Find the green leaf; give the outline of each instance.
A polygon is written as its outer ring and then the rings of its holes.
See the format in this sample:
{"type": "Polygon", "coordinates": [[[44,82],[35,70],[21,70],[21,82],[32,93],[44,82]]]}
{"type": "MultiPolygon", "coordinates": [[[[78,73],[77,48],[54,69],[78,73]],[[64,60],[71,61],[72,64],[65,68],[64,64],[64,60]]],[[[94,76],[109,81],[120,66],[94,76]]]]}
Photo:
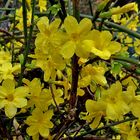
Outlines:
{"type": "Polygon", "coordinates": [[[122,64],[118,63],[120,62],[113,61],[111,64],[111,70],[112,74],[116,74],[115,75],[120,73],[121,72],[122,64]]]}
{"type": "Polygon", "coordinates": [[[18,57],[21,65],[23,65],[24,61],[24,55],[22,54],[21,53],[18,57]]]}

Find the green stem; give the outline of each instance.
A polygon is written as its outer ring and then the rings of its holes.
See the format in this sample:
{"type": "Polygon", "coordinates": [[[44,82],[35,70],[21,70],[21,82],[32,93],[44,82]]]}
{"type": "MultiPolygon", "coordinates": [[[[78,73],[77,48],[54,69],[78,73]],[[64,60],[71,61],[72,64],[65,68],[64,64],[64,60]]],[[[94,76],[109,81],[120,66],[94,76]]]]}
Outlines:
{"type": "Polygon", "coordinates": [[[129,58],[121,56],[111,56],[111,58],[115,60],[119,60],[127,62],[137,66],[140,67],[140,61],[137,60],[132,58],[129,58]]]}
{"type": "MultiPolygon", "coordinates": [[[[126,26],[119,25],[115,23],[108,21],[104,21],[104,24],[108,26],[111,26],[113,28],[118,29],[118,30],[126,33],[130,35],[139,39],[140,39],[140,34],[125,27],[126,26]]],[[[88,18],[93,19],[93,16],[88,15],[80,14],[81,17],[87,17],[88,18]]],[[[102,19],[99,18],[95,21],[101,22],[102,19]]]]}
{"type": "Polygon", "coordinates": [[[120,124],[125,122],[132,121],[138,119],[137,117],[132,117],[134,118],[129,118],[121,121],[112,123],[113,124],[106,125],[102,127],[92,130],[89,131],[82,134],[81,135],[74,138],[72,139],[74,140],[78,140],[83,138],[83,136],[85,136],[89,134],[94,134],[98,131],[109,128],[110,127],[120,124]]]}
{"type": "Polygon", "coordinates": [[[22,80],[24,72],[27,59],[30,48],[30,44],[32,37],[33,30],[34,24],[34,18],[35,4],[36,0],[32,0],[32,12],[31,23],[29,33],[29,37],[28,39],[27,26],[27,13],[26,4],[26,0],[22,0],[23,14],[23,19],[24,33],[25,49],[23,54],[24,56],[24,60],[22,64],[21,65],[21,72],[19,80],[19,83],[17,84],[21,85],[22,84],[22,80]]]}
{"type": "MultiPolygon", "coordinates": [[[[4,8],[8,8],[9,4],[10,6],[11,0],[8,0],[6,3],[4,8]]],[[[1,15],[1,17],[3,17],[5,13],[5,11],[3,11],[1,15]]]]}
{"type": "Polygon", "coordinates": [[[0,8],[0,11],[15,11],[15,8],[0,8]]]}

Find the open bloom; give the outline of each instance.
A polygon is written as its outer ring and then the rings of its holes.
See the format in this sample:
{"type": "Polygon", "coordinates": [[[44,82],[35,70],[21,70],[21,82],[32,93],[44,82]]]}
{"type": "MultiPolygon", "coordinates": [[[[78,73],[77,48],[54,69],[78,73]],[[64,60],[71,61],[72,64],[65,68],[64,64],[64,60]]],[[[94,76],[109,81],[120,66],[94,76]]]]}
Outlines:
{"type": "Polygon", "coordinates": [[[36,66],[41,68],[44,72],[44,80],[46,81],[50,80],[49,79],[52,75],[55,70],[56,69],[57,69],[61,70],[65,68],[65,62],[63,58],[60,54],[59,51],[61,50],[60,48],[65,37],[62,38],[63,34],[62,36],[63,33],[58,31],[59,25],[60,27],[61,20],[59,19],[55,19],[53,22],[49,23],[49,19],[46,17],[41,17],[37,24],[37,26],[40,32],[37,35],[37,37],[35,41],[35,46],[36,46],[35,50],[35,54],[29,56],[35,59],[36,66]]]}
{"type": "Polygon", "coordinates": [[[80,23],[78,23],[76,19],[74,17],[70,16],[68,16],[67,18],[66,16],[64,23],[64,27],[66,31],[66,35],[68,39],[68,41],[66,41],[66,43],[62,46],[61,53],[64,58],[67,59],[71,58],[74,54],[75,52],[77,56],[82,57],[88,57],[88,56],[91,48],[92,47],[82,43],[86,39],[87,35],[91,29],[92,25],[92,23],[90,19],[85,18],[80,21],[80,23]]]}
{"type": "Polygon", "coordinates": [[[20,87],[15,88],[15,82],[13,80],[7,79],[4,81],[3,82],[1,87],[0,85],[0,109],[3,108],[5,108],[5,113],[7,117],[11,118],[15,116],[17,111],[17,108],[21,108],[27,105],[27,99],[24,97],[26,97],[28,92],[28,88],[22,86],[20,87]]]}
{"type": "Polygon", "coordinates": [[[14,78],[14,73],[18,73],[20,71],[21,67],[21,65],[19,64],[15,64],[13,67],[12,64],[9,62],[5,63],[4,62],[0,68],[0,81],[2,81],[4,79],[9,79],[13,80],[14,78]]]}
{"type": "Polygon", "coordinates": [[[121,120],[123,118],[123,114],[124,115],[130,111],[130,109],[126,102],[124,100],[123,96],[122,87],[121,83],[117,81],[116,83],[111,85],[111,87],[107,90],[102,90],[101,94],[102,92],[101,98],[100,100],[104,101],[106,104],[106,115],[108,119],[115,120],[121,120]]]}
{"type": "Polygon", "coordinates": [[[44,113],[38,108],[37,108],[32,112],[32,116],[29,116],[25,122],[25,123],[29,125],[28,129],[27,127],[27,132],[29,136],[38,137],[36,136],[40,134],[42,137],[47,138],[49,135],[49,128],[52,128],[53,127],[53,123],[49,120],[51,119],[53,115],[53,111],[52,110],[48,110],[48,111],[44,113]]]}
{"type": "Polygon", "coordinates": [[[112,34],[108,31],[101,31],[101,32],[97,30],[93,30],[89,35],[89,38],[90,36],[91,40],[85,40],[84,43],[85,44],[88,46],[92,46],[92,49],[89,51],[91,52],[97,56],[99,56],[101,58],[106,60],[110,58],[111,55],[116,53],[120,51],[121,49],[121,44],[115,41],[112,41],[112,34]]]}
{"type": "Polygon", "coordinates": [[[102,117],[103,116],[105,116],[106,106],[107,105],[103,102],[98,101],[94,101],[89,99],[89,100],[86,101],[86,109],[89,114],[82,119],[84,119],[88,121],[89,122],[91,122],[90,127],[92,128],[96,128],[99,124],[102,117]]]}
{"type": "Polygon", "coordinates": [[[139,110],[140,106],[140,95],[135,95],[135,88],[132,86],[128,86],[127,91],[125,91],[124,98],[125,102],[128,104],[133,115],[139,118],[140,118],[140,108],[139,110]]]}
{"type": "Polygon", "coordinates": [[[91,82],[92,81],[93,81],[97,84],[99,84],[103,86],[107,84],[107,82],[105,76],[104,77],[105,72],[105,68],[101,66],[93,66],[90,64],[89,64],[83,68],[81,72],[82,78],[83,79],[80,79],[78,84],[79,84],[80,87],[84,87],[89,85],[91,82]]]}

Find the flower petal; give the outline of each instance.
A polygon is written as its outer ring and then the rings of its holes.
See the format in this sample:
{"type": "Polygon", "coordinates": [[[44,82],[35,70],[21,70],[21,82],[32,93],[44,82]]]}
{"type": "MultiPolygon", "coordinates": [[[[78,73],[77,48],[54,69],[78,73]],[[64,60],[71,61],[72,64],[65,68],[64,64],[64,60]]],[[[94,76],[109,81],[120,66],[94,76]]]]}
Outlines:
{"type": "Polygon", "coordinates": [[[72,34],[73,32],[77,32],[78,28],[78,24],[77,20],[73,17],[71,16],[69,16],[65,18],[64,25],[65,29],[68,34],[72,34]]]}
{"type": "Polygon", "coordinates": [[[94,119],[92,123],[90,125],[91,128],[96,129],[94,128],[98,127],[99,124],[101,119],[102,115],[98,114],[94,119]]]}
{"type": "Polygon", "coordinates": [[[43,123],[41,127],[39,127],[39,132],[42,137],[47,138],[49,134],[49,129],[48,129],[44,127],[43,128],[43,123]]]}
{"type": "Polygon", "coordinates": [[[6,104],[5,107],[5,113],[7,117],[12,118],[16,115],[17,109],[12,103],[8,103],[10,104],[6,104]]]}
{"type": "Polygon", "coordinates": [[[27,99],[21,98],[15,98],[13,102],[13,103],[17,108],[21,108],[27,105],[27,99]]]}
{"type": "Polygon", "coordinates": [[[0,87],[0,98],[3,99],[5,98],[7,94],[7,90],[1,86],[0,87]]]}
{"type": "Polygon", "coordinates": [[[90,19],[85,18],[81,20],[79,24],[79,33],[82,34],[86,34],[90,31],[92,27],[92,23],[90,19]]]}
{"type": "Polygon", "coordinates": [[[115,54],[115,53],[120,51],[121,49],[121,44],[117,42],[113,41],[112,40],[107,48],[107,50],[108,50],[112,53],[110,54],[115,54]]]}
{"type": "Polygon", "coordinates": [[[33,136],[37,134],[38,134],[38,126],[34,125],[31,126],[26,129],[26,131],[29,136],[33,136]]]}
{"type": "Polygon", "coordinates": [[[10,79],[7,79],[3,81],[2,86],[4,88],[9,92],[12,93],[14,91],[15,87],[15,82],[14,81],[10,79]]]}
{"type": "Polygon", "coordinates": [[[15,89],[15,94],[13,95],[17,98],[22,98],[27,96],[29,92],[29,88],[27,87],[25,87],[21,86],[23,87],[19,87],[15,89]]]}
{"type": "Polygon", "coordinates": [[[75,43],[72,41],[68,41],[68,42],[64,44],[61,50],[61,54],[65,59],[69,59],[70,58],[74,55],[76,47],[75,43]]]}
{"type": "Polygon", "coordinates": [[[47,17],[41,17],[39,21],[37,23],[38,29],[39,27],[40,32],[45,32],[46,27],[49,25],[49,21],[47,17]]]}

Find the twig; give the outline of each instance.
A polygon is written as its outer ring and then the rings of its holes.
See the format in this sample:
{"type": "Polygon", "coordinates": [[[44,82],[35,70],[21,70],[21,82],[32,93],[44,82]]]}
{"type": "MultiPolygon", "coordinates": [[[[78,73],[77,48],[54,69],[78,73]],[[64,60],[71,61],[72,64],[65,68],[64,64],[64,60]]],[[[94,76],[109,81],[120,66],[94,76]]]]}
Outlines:
{"type": "Polygon", "coordinates": [[[89,5],[91,16],[93,16],[93,11],[92,4],[91,0],[89,0],[88,4],[89,2],[89,5]]]}
{"type": "Polygon", "coordinates": [[[13,38],[23,44],[24,42],[19,39],[20,38],[15,38],[12,33],[9,32],[1,28],[0,27],[0,32],[4,33],[9,36],[13,38]]]}
{"type": "MultiPolygon", "coordinates": [[[[8,7],[10,4],[11,0],[8,0],[6,3],[4,8],[8,8],[8,7]]],[[[3,17],[5,13],[5,11],[3,11],[1,15],[1,17],[3,17]]]]}
{"type": "MultiPolygon", "coordinates": [[[[115,23],[108,21],[104,21],[104,24],[108,26],[112,26],[111,27],[119,30],[120,31],[128,34],[139,39],[140,39],[140,34],[125,27],[126,26],[119,25],[115,23]]],[[[82,17],[86,17],[92,19],[93,19],[93,16],[82,14],[79,15],[82,17]]],[[[101,22],[101,19],[99,18],[95,21],[100,22],[101,22]]]]}
{"type": "Polygon", "coordinates": [[[32,0],[32,12],[31,23],[29,33],[29,37],[28,39],[27,24],[27,13],[26,4],[26,0],[22,0],[23,12],[22,10],[23,14],[23,21],[24,31],[24,35],[25,39],[24,37],[25,49],[23,54],[24,56],[24,60],[22,64],[21,65],[21,71],[18,83],[18,85],[21,85],[22,83],[23,74],[24,72],[27,59],[30,48],[30,44],[32,37],[33,30],[34,24],[34,16],[35,6],[36,0],[32,0]]]}
{"type": "Polygon", "coordinates": [[[78,140],[82,138],[82,137],[87,135],[90,134],[94,134],[98,131],[109,128],[109,127],[117,125],[125,122],[132,121],[138,119],[137,117],[132,117],[134,118],[129,118],[121,121],[112,123],[113,124],[106,125],[102,127],[92,130],[89,131],[82,134],[81,135],[74,138],[72,139],[74,140],[78,140]]]}
{"type": "Polygon", "coordinates": [[[52,84],[48,85],[50,86],[50,88],[53,100],[57,109],[57,111],[60,111],[56,101],[55,98],[55,96],[53,90],[52,84]]]}

